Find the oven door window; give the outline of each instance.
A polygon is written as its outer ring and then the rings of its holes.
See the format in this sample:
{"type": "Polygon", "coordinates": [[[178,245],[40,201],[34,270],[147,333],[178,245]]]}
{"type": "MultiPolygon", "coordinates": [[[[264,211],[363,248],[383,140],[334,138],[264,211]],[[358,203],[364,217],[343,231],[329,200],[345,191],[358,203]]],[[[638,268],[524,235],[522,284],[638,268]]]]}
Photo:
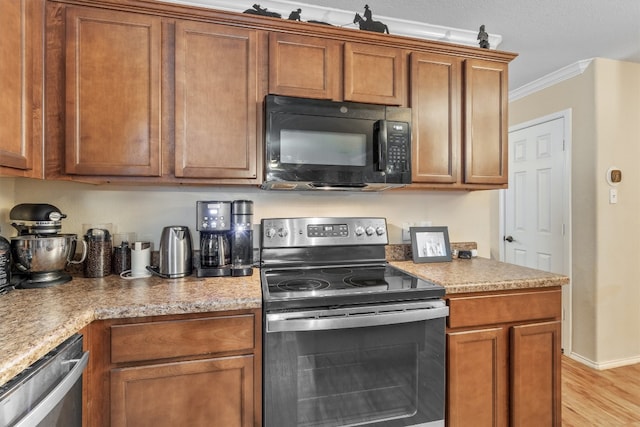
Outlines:
{"type": "Polygon", "coordinates": [[[265,339],[265,427],[310,426],[397,426],[438,425],[444,418],[444,318],[411,323],[371,327],[318,331],[267,333],[265,339]]]}

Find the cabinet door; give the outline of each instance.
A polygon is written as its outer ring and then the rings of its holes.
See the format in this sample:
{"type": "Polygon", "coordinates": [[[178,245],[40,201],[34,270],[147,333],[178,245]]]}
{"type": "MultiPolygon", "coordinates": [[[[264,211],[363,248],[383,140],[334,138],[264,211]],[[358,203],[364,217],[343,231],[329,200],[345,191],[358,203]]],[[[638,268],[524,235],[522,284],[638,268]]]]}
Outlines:
{"type": "Polygon", "coordinates": [[[173,427],[177,426],[204,427],[248,427],[254,425],[253,378],[253,356],[238,356],[232,357],[153,365],[111,370],[111,425],[115,427],[136,426],[173,427]]]}
{"type": "Polygon", "coordinates": [[[42,142],[42,90],[44,7],[44,2],[36,0],[0,0],[0,50],[2,58],[0,62],[0,116],[2,120],[0,127],[0,175],[13,175],[35,177],[41,176],[43,159],[42,142]]]}
{"type": "Polygon", "coordinates": [[[466,183],[479,184],[506,184],[508,180],[507,161],[507,150],[508,146],[507,129],[508,78],[507,74],[508,64],[481,60],[465,60],[464,89],[464,120],[465,124],[464,133],[464,179],[466,183]]]}
{"type": "Polygon", "coordinates": [[[460,111],[461,59],[442,55],[419,53],[411,53],[411,97],[412,119],[412,183],[454,183],[458,181],[461,124],[460,119],[460,111]]]}
{"type": "Polygon", "coordinates": [[[340,43],[333,40],[280,33],[271,33],[269,40],[269,93],[288,96],[338,100],[340,96],[341,68],[340,53],[340,43]]]}
{"type": "Polygon", "coordinates": [[[257,78],[259,33],[254,30],[204,23],[183,21],[176,23],[175,90],[176,139],[175,144],[175,173],[177,177],[236,179],[241,178],[256,179],[258,158],[258,107],[260,103],[257,78]]]}
{"type": "Polygon", "coordinates": [[[503,327],[463,332],[453,332],[447,333],[447,426],[452,427],[465,427],[469,426],[484,427],[507,426],[507,383],[508,379],[507,340],[507,331],[503,327]]]}
{"type": "Polygon", "coordinates": [[[556,321],[511,327],[511,424],[518,427],[555,426],[561,426],[561,321],[556,321]]]}
{"type": "Polygon", "coordinates": [[[405,105],[406,90],[405,63],[405,55],[401,49],[363,44],[353,43],[345,43],[344,50],[344,99],[348,101],[393,105],[405,105]]]}
{"type": "Polygon", "coordinates": [[[146,15],[97,9],[69,7],[67,11],[66,28],[66,147],[65,172],[69,174],[131,176],[161,176],[160,138],[160,116],[161,18],[146,15]]]}

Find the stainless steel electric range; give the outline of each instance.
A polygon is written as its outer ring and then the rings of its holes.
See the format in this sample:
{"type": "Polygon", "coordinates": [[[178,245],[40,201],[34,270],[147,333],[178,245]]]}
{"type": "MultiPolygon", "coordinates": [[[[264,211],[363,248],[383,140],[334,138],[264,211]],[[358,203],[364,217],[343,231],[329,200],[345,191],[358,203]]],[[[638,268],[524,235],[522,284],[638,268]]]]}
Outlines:
{"type": "Polygon", "coordinates": [[[323,426],[370,426],[383,427],[418,426],[444,426],[445,358],[445,324],[448,308],[442,299],[445,288],[391,267],[385,260],[385,245],[389,244],[385,218],[316,217],[312,218],[271,218],[262,220],[260,260],[264,318],[263,357],[264,427],[323,426]]]}

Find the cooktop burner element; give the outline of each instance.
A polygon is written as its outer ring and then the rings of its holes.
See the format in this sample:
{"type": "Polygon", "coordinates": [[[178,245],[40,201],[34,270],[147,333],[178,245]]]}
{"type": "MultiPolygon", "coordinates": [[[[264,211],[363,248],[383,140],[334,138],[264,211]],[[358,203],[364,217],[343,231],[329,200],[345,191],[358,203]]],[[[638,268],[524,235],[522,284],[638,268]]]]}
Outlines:
{"type": "Polygon", "coordinates": [[[292,279],[290,280],[286,280],[277,284],[276,286],[277,288],[287,292],[303,292],[314,291],[326,289],[331,285],[328,282],[320,280],[314,279],[292,279]]]}
{"type": "Polygon", "coordinates": [[[286,219],[262,219],[261,258],[261,279],[264,303],[267,310],[290,309],[308,307],[323,307],[386,302],[408,301],[443,297],[444,287],[406,273],[387,264],[385,257],[385,246],[388,242],[386,231],[386,220],[382,218],[286,218],[286,219]]]}

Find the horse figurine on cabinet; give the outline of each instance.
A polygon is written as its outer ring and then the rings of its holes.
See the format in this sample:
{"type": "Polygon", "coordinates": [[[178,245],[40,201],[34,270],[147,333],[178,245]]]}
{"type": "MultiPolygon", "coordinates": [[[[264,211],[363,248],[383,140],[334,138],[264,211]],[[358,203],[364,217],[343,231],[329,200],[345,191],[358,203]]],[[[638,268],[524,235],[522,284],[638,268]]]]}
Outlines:
{"type": "Polygon", "coordinates": [[[359,13],[356,13],[354,18],[353,23],[359,25],[360,30],[364,30],[369,31],[389,34],[389,31],[387,25],[379,21],[371,20],[367,20],[363,18],[359,13]]]}

